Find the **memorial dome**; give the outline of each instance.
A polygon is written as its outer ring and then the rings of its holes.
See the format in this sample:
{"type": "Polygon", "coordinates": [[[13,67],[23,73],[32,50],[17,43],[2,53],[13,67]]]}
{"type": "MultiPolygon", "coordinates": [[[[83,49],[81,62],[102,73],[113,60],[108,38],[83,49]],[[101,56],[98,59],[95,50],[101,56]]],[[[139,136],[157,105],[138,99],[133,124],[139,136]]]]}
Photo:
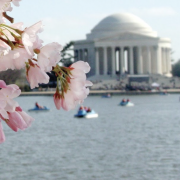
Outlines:
{"type": "Polygon", "coordinates": [[[91,31],[91,32],[87,37],[91,38],[95,37],[95,38],[107,36],[114,34],[122,33],[126,32],[130,32],[138,34],[141,34],[149,36],[157,37],[157,33],[153,31],[151,27],[145,22],[140,18],[132,14],[128,13],[121,13],[117,14],[114,14],[106,17],[99,22],[91,31]]]}

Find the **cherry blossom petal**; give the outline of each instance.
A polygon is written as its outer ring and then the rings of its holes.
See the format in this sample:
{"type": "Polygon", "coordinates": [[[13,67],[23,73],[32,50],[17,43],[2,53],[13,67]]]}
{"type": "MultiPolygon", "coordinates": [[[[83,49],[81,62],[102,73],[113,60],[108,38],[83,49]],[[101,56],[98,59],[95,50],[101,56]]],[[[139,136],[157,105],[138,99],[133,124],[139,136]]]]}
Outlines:
{"type": "Polygon", "coordinates": [[[0,88],[6,88],[7,87],[6,83],[2,80],[0,80],[0,88]]]}
{"type": "Polygon", "coordinates": [[[34,122],[34,119],[25,112],[24,111],[20,112],[22,111],[18,111],[18,112],[23,119],[26,125],[25,128],[29,127],[31,124],[33,120],[34,122]]]}
{"type": "Polygon", "coordinates": [[[88,63],[83,61],[78,61],[74,63],[70,66],[70,67],[80,70],[81,70],[85,73],[88,73],[90,71],[90,67],[88,63]]]}
{"type": "Polygon", "coordinates": [[[30,84],[31,89],[36,88],[34,87],[39,87],[39,83],[43,83],[47,84],[49,81],[49,76],[42,70],[37,66],[33,67],[31,66],[28,72],[28,74],[27,79],[30,84]]]}
{"type": "Polygon", "coordinates": [[[5,140],[5,135],[4,134],[2,124],[0,119],[0,143],[3,143],[5,140]]]}
{"type": "Polygon", "coordinates": [[[58,110],[60,110],[62,105],[62,101],[60,97],[60,99],[54,96],[53,98],[54,100],[55,105],[58,110]]]}
{"type": "Polygon", "coordinates": [[[62,104],[61,104],[63,109],[67,111],[68,111],[75,108],[76,104],[77,104],[75,100],[74,102],[74,97],[71,91],[66,91],[68,92],[64,94],[64,98],[62,100],[62,104]]]}
{"type": "Polygon", "coordinates": [[[9,113],[9,121],[12,122],[13,125],[22,130],[23,130],[28,127],[27,126],[27,125],[20,114],[21,113],[19,113],[15,111],[16,112],[13,112],[9,113]]]}

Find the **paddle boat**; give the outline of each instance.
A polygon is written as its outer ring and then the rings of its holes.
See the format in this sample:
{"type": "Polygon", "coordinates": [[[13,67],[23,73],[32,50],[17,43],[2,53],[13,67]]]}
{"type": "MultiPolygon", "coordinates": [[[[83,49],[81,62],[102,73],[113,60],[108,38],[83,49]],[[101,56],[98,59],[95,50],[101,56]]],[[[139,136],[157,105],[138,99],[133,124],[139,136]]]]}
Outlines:
{"type": "Polygon", "coordinates": [[[133,106],[134,106],[134,104],[128,100],[127,101],[123,100],[122,100],[119,105],[122,106],[128,107],[133,106]]]}
{"type": "Polygon", "coordinates": [[[77,111],[79,112],[73,116],[77,118],[94,118],[98,117],[98,114],[93,110],[92,110],[89,112],[85,111],[87,110],[82,109],[77,111]]]}
{"type": "Polygon", "coordinates": [[[35,107],[31,109],[27,110],[30,111],[37,111],[35,112],[44,111],[49,111],[50,109],[45,106],[44,106],[41,108],[35,107]]]}
{"type": "Polygon", "coordinates": [[[100,97],[104,98],[111,98],[111,94],[105,94],[100,97]]]}
{"type": "Polygon", "coordinates": [[[160,92],[160,95],[168,95],[168,93],[166,92],[160,92]]]}

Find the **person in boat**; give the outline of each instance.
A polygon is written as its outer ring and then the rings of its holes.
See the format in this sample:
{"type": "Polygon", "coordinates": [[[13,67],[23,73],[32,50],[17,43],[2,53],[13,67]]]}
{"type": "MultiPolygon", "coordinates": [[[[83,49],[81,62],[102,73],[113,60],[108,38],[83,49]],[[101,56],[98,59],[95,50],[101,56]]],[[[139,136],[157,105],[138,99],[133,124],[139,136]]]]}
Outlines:
{"type": "Polygon", "coordinates": [[[91,108],[89,107],[88,106],[87,112],[91,112],[91,108]]]}
{"type": "Polygon", "coordinates": [[[128,98],[126,102],[130,102],[130,100],[128,98]]]}
{"type": "Polygon", "coordinates": [[[122,101],[122,103],[126,102],[125,99],[122,99],[121,103],[122,101]]]}
{"type": "Polygon", "coordinates": [[[79,111],[82,110],[84,110],[84,107],[82,106],[80,106],[79,111]]]}
{"type": "Polygon", "coordinates": [[[84,109],[86,111],[89,109],[85,106],[84,109]]]}
{"type": "Polygon", "coordinates": [[[35,107],[39,109],[43,109],[42,105],[41,107],[36,101],[35,106],[35,107]]]}

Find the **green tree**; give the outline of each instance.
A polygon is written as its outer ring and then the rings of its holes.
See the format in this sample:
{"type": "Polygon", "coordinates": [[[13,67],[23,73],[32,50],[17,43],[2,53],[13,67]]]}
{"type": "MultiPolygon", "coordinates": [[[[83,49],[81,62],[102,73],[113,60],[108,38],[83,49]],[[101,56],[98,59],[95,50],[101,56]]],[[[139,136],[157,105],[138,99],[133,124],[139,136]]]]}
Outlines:
{"type": "Polygon", "coordinates": [[[16,81],[24,80],[25,78],[25,74],[24,70],[13,70],[9,69],[5,71],[1,71],[0,74],[0,79],[2,79],[8,84],[14,84],[18,82],[16,81]]]}
{"type": "Polygon", "coordinates": [[[61,52],[62,54],[62,60],[61,58],[60,62],[63,63],[64,66],[68,67],[73,63],[74,59],[73,52],[73,47],[74,43],[75,42],[71,41],[70,42],[66,44],[61,52]]]}
{"type": "Polygon", "coordinates": [[[180,60],[179,60],[174,64],[172,66],[172,74],[173,76],[177,76],[180,77],[180,60]]]}

